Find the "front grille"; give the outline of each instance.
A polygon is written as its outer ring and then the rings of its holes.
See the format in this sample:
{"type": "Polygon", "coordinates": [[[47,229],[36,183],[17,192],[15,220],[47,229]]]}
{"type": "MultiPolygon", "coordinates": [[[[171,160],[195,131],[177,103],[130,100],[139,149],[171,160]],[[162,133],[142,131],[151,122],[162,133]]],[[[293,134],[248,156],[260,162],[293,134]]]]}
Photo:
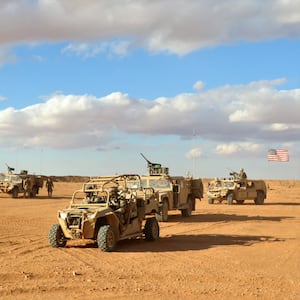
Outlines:
{"type": "Polygon", "coordinates": [[[82,220],[81,216],[75,215],[77,216],[71,215],[69,217],[68,215],[67,223],[68,227],[72,229],[79,229],[81,228],[81,224],[82,220]]]}

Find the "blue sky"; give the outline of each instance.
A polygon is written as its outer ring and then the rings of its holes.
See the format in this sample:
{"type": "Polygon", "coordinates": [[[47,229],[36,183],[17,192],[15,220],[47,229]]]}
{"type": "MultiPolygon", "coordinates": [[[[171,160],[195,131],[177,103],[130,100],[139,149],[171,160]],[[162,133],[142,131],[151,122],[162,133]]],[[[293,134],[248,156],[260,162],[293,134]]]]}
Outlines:
{"type": "Polygon", "coordinates": [[[299,59],[300,39],[300,1],[276,0],[269,1],[237,0],[213,1],[209,0],[121,1],[15,0],[0,2],[0,109],[0,172],[6,172],[6,163],[17,170],[27,169],[31,172],[49,175],[96,175],[146,172],[146,163],[140,155],[141,151],[150,160],[168,166],[172,175],[190,174],[201,177],[226,177],[229,171],[244,167],[249,177],[271,179],[300,179],[300,87],[299,59]],[[271,148],[289,149],[290,159],[289,163],[267,162],[267,151],[271,148]]]}

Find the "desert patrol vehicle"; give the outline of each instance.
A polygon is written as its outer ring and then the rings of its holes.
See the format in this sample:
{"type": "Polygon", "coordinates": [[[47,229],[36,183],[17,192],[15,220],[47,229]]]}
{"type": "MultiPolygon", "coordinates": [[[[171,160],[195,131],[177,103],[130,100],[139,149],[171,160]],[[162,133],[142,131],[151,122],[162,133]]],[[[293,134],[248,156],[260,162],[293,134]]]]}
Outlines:
{"type": "Polygon", "coordinates": [[[39,176],[30,174],[29,175],[27,170],[23,170],[18,174],[13,174],[14,168],[8,167],[8,173],[0,176],[0,192],[4,193],[8,193],[12,198],[18,198],[18,194],[20,193],[24,194],[26,189],[25,183],[29,181],[29,185],[30,187],[29,192],[29,196],[32,197],[36,197],[37,194],[39,194],[39,188],[40,190],[43,186],[43,180],[42,176],[39,176]]]}
{"type": "Polygon", "coordinates": [[[155,216],[159,209],[158,204],[158,194],[151,188],[145,188],[141,187],[140,176],[135,174],[126,174],[117,176],[103,176],[92,178],[86,183],[84,183],[82,189],[74,192],[68,209],[59,210],[57,214],[58,222],[51,227],[49,234],[49,242],[52,247],[64,247],[69,239],[89,239],[93,240],[97,243],[100,250],[107,252],[114,250],[118,241],[127,239],[144,237],[146,240],[153,241],[159,239],[159,226],[155,216]]]}
{"type": "Polygon", "coordinates": [[[196,206],[196,199],[202,200],[203,194],[203,184],[201,179],[195,179],[191,177],[175,176],[170,176],[168,167],[162,167],[161,164],[151,162],[141,153],[142,157],[147,161],[148,175],[141,176],[141,182],[143,187],[155,189],[159,196],[159,212],[156,216],[157,220],[165,222],[168,221],[168,210],[180,210],[183,217],[190,217],[196,206]]]}
{"type": "Polygon", "coordinates": [[[225,200],[228,205],[232,205],[234,201],[238,204],[243,204],[245,200],[252,200],[257,205],[262,205],[267,196],[267,188],[265,182],[262,180],[248,180],[246,174],[242,168],[240,173],[235,172],[231,172],[229,178],[216,178],[209,183],[207,194],[209,204],[212,204],[216,202],[220,203],[225,200]]]}

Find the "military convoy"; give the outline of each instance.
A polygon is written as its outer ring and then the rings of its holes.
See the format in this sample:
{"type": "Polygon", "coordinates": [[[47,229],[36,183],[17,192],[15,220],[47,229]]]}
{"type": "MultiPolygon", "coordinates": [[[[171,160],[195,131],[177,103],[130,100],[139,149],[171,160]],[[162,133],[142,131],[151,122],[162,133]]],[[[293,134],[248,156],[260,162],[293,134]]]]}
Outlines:
{"type": "Polygon", "coordinates": [[[203,196],[203,184],[201,179],[195,179],[190,177],[176,176],[170,176],[168,167],[162,167],[161,164],[151,162],[141,153],[142,157],[147,161],[148,171],[148,175],[141,176],[141,182],[143,187],[154,189],[158,194],[159,198],[159,212],[156,216],[157,220],[164,222],[168,221],[168,211],[176,209],[181,211],[182,217],[189,217],[195,209],[197,199],[201,200],[203,196]]]}
{"type": "Polygon", "coordinates": [[[43,188],[43,178],[40,176],[29,174],[27,170],[23,170],[18,174],[13,173],[14,169],[9,167],[8,168],[8,173],[0,176],[0,192],[4,193],[8,193],[12,198],[18,198],[18,194],[21,193],[25,195],[27,189],[25,185],[30,186],[29,193],[29,197],[35,197],[39,193],[39,189],[43,188]]]}
{"type": "MultiPolygon", "coordinates": [[[[147,161],[148,175],[126,174],[115,176],[107,176],[91,177],[89,181],[83,184],[82,188],[74,192],[68,208],[57,211],[58,222],[51,227],[48,237],[50,245],[55,248],[66,246],[68,240],[89,239],[97,243],[99,250],[106,252],[114,251],[119,240],[137,238],[143,238],[149,241],[156,241],[159,237],[159,221],[166,222],[169,216],[169,210],[179,209],[183,217],[189,217],[195,209],[197,199],[203,198],[203,184],[201,179],[197,179],[187,176],[169,176],[169,169],[157,163],[152,163],[141,153],[142,157],[147,161]]],[[[267,190],[265,182],[261,180],[248,180],[243,168],[240,173],[231,172],[229,178],[216,178],[209,183],[207,194],[209,204],[226,200],[230,206],[235,201],[240,205],[246,200],[254,200],[255,204],[259,205],[263,204],[267,194],[267,190]]]]}
{"type": "Polygon", "coordinates": [[[240,173],[235,172],[231,172],[229,178],[216,178],[209,183],[207,194],[209,205],[218,202],[227,201],[227,205],[232,205],[234,201],[238,204],[243,204],[245,200],[253,200],[256,205],[263,205],[267,195],[267,188],[265,182],[262,180],[248,180],[246,174],[242,168],[240,173]]]}
{"type": "Polygon", "coordinates": [[[159,211],[158,202],[158,193],[152,188],[142,187],[140,176],[135,174],[125,174],[117,176],[103,176],[92,178],[86,183],[84,183],[82,189],[74,192],[69,207],[65,209],[58,211],[57,215],[58,223],[52,226],[49,233],[49,242],[52,247],[64,247],[69,239],[90,239],[96,241],[99,249],[105,252],[113,251],[118,241],[126,239],[137,238],[144,238],[149,241],[153,241],[159,239],[159,226],[155,216],[159,211]]]}

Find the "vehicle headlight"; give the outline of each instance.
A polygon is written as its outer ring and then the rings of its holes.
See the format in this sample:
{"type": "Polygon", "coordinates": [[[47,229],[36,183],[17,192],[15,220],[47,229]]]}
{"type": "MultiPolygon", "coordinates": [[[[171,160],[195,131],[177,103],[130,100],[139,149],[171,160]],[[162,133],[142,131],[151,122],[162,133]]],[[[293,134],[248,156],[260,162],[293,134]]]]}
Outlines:
{"type": "Polygon", "coordinates": [[[65,212],[61,212],[60,211],[59,216],[62,220],[65,220],[67,217],[67,213],[65,212]]]}

